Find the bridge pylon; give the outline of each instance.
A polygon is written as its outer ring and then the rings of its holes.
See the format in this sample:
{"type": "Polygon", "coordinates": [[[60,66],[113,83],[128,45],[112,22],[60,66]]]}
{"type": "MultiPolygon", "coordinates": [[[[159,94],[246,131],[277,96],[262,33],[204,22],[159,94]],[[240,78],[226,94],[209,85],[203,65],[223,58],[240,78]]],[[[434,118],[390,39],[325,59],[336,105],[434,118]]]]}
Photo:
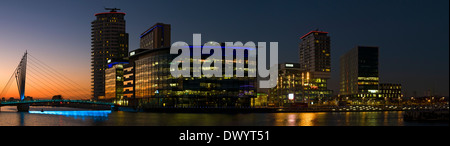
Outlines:
{"type": "MultiPolygon", "coordinates": [[[[25,86],[26,76],[27,58],[27,51],[26,51],[14,74],[16,79],[17,85],[19,91],[20,99],[21,101],[25,100],[25,86]]],[[[29,110],[29,104],[21,104],[16,106],[19,112],[28,112],[29,110]]]]}
{"type": "Polygon", "coordinates": [[[15,72],[15,76],[17,84],[18,90],[19,90],[20,100],[24,100],[25,98],[25,86],[26,76],[27,58],[27,50],[24,55],[15,72]]]}

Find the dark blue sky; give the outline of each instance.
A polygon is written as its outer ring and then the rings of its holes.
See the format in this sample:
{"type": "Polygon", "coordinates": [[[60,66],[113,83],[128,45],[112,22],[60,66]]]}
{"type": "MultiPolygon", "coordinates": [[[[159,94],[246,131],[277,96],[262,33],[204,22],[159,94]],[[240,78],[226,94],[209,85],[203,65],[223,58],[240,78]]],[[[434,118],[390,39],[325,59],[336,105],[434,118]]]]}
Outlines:
{"type": "Polygon", "coordinates": [[[90,22],[95,19],[94,13],[104,12],[103,7],[119,7],[126,13],[127,31],[130,35],[130,51],[139,47],[139,34],[158,22],[172,24],[172,42],[184,41],[192,45],[192,33],[202,33],[202,42],[213,41],[221,42],[230,41],[279,42],[279,62],[298,62],[298,44],[301,36],[314,29],[318,28],[323,31],[327,31],[331,37],[332,75],[329,85],[337,94],[339,87],[339,57],[357,45],[380,46],[380,82],[402,83],[407,96],[412,96],[415,90],[418,96],[423,95],[425,90],[434,89],[439,95],[449,95],[449,0],[379,0],[375,1],[345,0],[271,1],[260,1],[256,0],[242,1],[235,0],[229,1],[210,0],[146,1],[130,0],[126,1],[64,0],[2,0],[0,4],[0,46],[2,62],[8,62],[0,73],[0,82],[5,84],[25,49],[67,73],[78,74],[74,78],[89,87],[90,71],[90,22]]]}

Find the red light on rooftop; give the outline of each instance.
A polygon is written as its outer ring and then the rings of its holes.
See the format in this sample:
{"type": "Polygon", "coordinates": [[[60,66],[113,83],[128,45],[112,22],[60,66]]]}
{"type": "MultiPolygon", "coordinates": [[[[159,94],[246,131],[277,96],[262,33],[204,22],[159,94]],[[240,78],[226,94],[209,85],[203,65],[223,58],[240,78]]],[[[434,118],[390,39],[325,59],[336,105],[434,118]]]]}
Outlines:
{"type": "Polygon", "coordinates": [[[104,13],[99,13],[95,14],[95,16],[105,14],[122,14],[126,15],[126,13],[120,12],[102,12],[104,13]]]}
{"type": "Polygon", "coordinates": [[[318,31],[311,31],[305,35],[304,35],[299,39],[302,39],[307,36],[311,34],[312,33],[323,33],[328,34],[328,32],[318,31]]]}

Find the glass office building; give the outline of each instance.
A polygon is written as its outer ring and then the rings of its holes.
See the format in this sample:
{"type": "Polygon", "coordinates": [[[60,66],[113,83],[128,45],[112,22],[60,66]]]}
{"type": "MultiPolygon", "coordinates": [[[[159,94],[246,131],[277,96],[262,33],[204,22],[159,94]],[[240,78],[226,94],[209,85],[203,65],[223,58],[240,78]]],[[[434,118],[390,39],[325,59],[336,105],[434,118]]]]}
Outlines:
{"type": "MultiPolygon", "coordinates": [[[[174,78],[170,72],[170,65],[173,59],[179,55],[177,54],[170,54],[170,48],[160,48],[156,49],[148,50],[139,49],[139,52],[131,52],[129,57],[130,61],[133,65],[134,71],[134,98],[137,102],[136,104],[154,107],[251,107],[251,99],[256,97],[256,77],[212,77],[208,78],[203,76],[199,77],[186,77],[174,78]]],[[[201,62],[203,62],[210,55],[201,55],[201,62]]],[[[248,60],[246,56],[245,61],[245,66],[248,66],[248,60]]],[[[225,61],[221,64],[225,67],[225,61]]],[[[247,75],[248,70],[244,71],[247,75]]],[[[193,61],[191,58],[191,65],[193,61]]]]}
{"type": "Polygon", "coordinates": [[[125,86],[124,81],[125,81],[124,72],[124,66],[128,65],[128,61],[120,61],[112,62],[110,59],[109,62],[108,67],[105,71],[105,100],[121,105],[125,105],[127,104],[126,99],[127,99],[124,95],[124,90],[125,86]]]}

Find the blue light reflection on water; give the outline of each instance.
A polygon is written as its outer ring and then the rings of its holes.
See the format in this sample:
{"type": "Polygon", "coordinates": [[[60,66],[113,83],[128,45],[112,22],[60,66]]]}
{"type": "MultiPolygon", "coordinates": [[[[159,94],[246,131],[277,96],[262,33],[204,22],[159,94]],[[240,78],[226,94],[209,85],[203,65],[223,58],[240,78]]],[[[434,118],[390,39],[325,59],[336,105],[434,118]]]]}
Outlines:
{"type": "Polygon", "coordinates": [[[94,111],[29,111],[30,114],[39,114],[56,115],[60,115],[68,117],[71,117],[75,119],[80,119],[84,120],[87,118],[93,119],[95,121],[103,121],[108,120],[108,115],[112,112],[109,110],[96,110],[94,111]]]}

